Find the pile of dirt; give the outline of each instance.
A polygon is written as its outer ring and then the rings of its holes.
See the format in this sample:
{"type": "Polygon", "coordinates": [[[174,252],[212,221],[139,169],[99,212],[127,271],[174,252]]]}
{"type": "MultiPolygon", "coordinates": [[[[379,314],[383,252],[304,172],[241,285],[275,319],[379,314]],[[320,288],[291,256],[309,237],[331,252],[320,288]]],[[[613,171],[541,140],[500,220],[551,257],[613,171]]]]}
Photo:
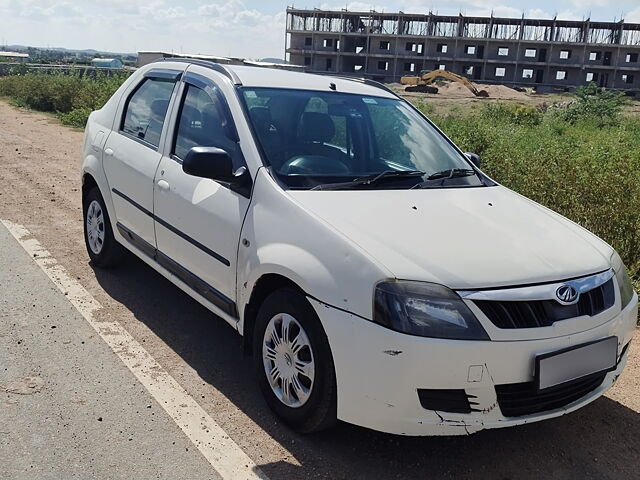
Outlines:
{"type": "MultiPolygon", "coordinates": [[[[519,92],[511,88],[501,85],[488,85],[476,84],[476,87],[480,90],[486,90],[489,94],[490,98],[510,100],[527,100],[527,94],[523,92],[519,92]]],[[[451,98],[474,98],[473,93],[466,87],[462,84],[453,82],[449,82],[442,85],[438,85],[439,91],[438,95],[451,98]]]]}
{"type": "Polygon", "coordinates": [[[503,85],[477,85],[476,84],[477,88],[486,90],[491,98],[503,99],[516,100],[527,100],[528,96],[526,92],[521,92],[503,85]]]}

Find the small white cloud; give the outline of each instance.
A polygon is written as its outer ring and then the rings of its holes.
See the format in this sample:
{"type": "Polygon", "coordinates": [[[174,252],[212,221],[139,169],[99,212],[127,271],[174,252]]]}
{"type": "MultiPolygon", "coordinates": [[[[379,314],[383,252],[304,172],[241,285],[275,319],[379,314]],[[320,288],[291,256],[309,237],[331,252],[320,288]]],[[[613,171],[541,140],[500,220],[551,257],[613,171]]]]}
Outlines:
{"type": "Polygon", "coordinates": [[[389,12],[393,10],[384,5],[379,4],[375,3],[370,3],[357,1],[355,2],[351,2],[344,4],[329,3],[327,2],[321,4],[319,8],[323,10],[335,10],[339,11],[345,8],[350,11],[355,12],[369,12],[370,10],[374,10],[378,12],[389,12]]]}
{"type": "Polygon", "coordinates": [[[553,18],[553,15],[542,9],[538,8],[534,9],[529,9],[526,13],[526,17],[529,18],[535,18],[548,19],[553,18]]]}
{"type": "Polygon", "coordinates": [[[610,6],[612,2],[609,0],[571,0],[572,5],[578,8],[582,9],[586,9],[592,7],[601,7],[610,6]]]}
{"type": "Polygon", "coordinates": [[[625,17],[625,21],[630,22],[635,22],[640,23],[640,8],[636,8],[636,9],[628,13],[625,17]]]}
{"type": "Polygon", "coordinates": [[[557,14],[557,18],[563,20],[581,20],[586,19],[586,18],[585,14],[579,13],[574,10],[570,10],[569,9],[562,11],[557,14]]]}

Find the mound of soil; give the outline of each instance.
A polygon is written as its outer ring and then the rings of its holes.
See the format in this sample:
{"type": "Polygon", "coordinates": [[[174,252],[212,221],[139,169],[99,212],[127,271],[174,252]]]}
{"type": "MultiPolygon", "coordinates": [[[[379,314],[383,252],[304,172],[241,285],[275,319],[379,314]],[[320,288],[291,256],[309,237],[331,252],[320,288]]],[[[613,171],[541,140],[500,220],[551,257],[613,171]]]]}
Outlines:
{"type": "MultiPolygon", "coordinates": [[[[501,85],[488,85],[476,84],[476,87],[480,90],[486,90],[489,94],[489,98],[516,100],[527,100],[527,94],[523,92],[519,92],[511,88],[501,85]]],[[[452,98],[474,98],[474,96],[470,90],[462,84],[453,82],[449,82],[439,86],[439,95],[452,98]]]]}

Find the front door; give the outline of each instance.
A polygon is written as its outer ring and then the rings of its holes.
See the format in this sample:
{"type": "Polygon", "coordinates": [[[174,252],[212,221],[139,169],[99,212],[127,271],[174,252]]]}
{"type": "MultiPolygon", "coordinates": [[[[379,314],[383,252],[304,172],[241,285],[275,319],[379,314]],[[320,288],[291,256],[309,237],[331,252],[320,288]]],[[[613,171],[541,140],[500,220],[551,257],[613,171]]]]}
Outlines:
{"type": "Polygon", "coordinates": [[[237,168],[245,165],[239,145],[234,123],[223,95],[211,80],[188,72],[183,78],[183,88],[180,107],[175,122],[173,142],[163,158],[158,169],[154,194],[158,261],[201,295],[229,315],[236,316],[235,302],[236,292],[236,260],[242,223],[249,204],[248,193],[240,193],[225,185],[212,180],[190,176],[182,171],[182,161],[191,148],[198,146],[212,146],[224,149],[231,155],[237,168]]]}
{"type": "Polygon", "coordinates": [[[165,74],[160,77],[153,77],[153,70],[132,90],[125,103],[121,118],[117,119],[118,124],[109,135],[105,144],[103,155],[103,164],[115,210],[115,221],[121,233],[131,232],[126,238],[145,253],[152,255],[155,242],[153,215],[153,183],[156,170],[161,159],[159,147],[167,110],[175,85],[175,79],[179,72],[173,76],[165,74]]]}

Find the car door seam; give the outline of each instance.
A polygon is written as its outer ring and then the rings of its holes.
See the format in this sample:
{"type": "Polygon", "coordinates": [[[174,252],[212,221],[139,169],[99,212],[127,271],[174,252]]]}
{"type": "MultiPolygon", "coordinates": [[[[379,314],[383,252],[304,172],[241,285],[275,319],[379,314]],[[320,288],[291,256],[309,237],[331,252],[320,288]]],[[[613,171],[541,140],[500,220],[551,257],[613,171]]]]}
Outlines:
{"type": "Polygon", "coordinates": [[[148,210],[144,207],[136,202],[125,194],[114,188],[112,188],[112,192],[119,196],[169,230],[191,244],[209,255],[228,267],[230,266],[230,261],[221,255],[212,250],[186,234],[167,222],[148,210]]]}

